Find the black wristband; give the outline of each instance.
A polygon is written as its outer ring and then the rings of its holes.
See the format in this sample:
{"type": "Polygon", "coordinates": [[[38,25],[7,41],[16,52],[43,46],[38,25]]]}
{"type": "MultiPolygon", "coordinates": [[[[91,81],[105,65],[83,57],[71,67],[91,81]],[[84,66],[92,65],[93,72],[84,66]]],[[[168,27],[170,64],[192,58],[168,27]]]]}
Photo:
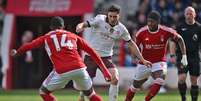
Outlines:
{"type": "Polygon", "coordinates": [[[170,57],[172,58],[177,56],[175,54],[171,54],[170,57]]]}

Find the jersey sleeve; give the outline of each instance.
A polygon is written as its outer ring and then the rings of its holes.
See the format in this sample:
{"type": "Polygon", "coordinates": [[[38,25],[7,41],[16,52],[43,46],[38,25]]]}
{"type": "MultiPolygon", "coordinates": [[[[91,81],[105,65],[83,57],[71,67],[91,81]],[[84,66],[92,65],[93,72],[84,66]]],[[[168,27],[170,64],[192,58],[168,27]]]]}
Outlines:
{"type": "Polygon", "coordinates": [[[130,34],[125,26],[122,27],[122,32],[123,32],[122,36],[121,36],[124,41],[128,41],[132,39],[131,38],[130,34]]]}
{"type": "Polygon", "coordinates": [[[83,39],[81,37],[77,36],[77,44],[78,48],[82,49],[83,50],[92,56],[96,56],[95,57],[99,55],[95,52],[95,50],[91,48],[87,42],[83,39]]]}
{"type": "Polygon", "coordinates": [[[40,36],[42,37],[39,37],[31,42],[29,43],[27,43],[23,45],[18,49],[17,50],[17,54],[19,54],[19,55],[24,53],[29,50],[31,50],[35,48],[41,47],[44,43],[45,36],[40,36]]]}
{"type": "Polygon", "coordinates": [[[177,40],[181,37],[178,36],[180,36],[177,32],[177,31],[171,28],[167,28],[168,33],[169,32],[170,36],[173,40],[177,40]]]}
{"type": "Polygon", "coordinates": [[[142,31],[141,30],[137,31],[137,33],[135,35],[134,40],[136,43],[138,47],[141,43],[142,41],[142,36],[141,35],[142,31]]]}
{"type": "Polygon", "coordinates": [[[88,20],[87,21],[89,25],[87,26],[92,27],[98,26],[98,25],[101,21],[102,19],[103,21],[104,15],[97,15],[97,16],[88,20]]]}

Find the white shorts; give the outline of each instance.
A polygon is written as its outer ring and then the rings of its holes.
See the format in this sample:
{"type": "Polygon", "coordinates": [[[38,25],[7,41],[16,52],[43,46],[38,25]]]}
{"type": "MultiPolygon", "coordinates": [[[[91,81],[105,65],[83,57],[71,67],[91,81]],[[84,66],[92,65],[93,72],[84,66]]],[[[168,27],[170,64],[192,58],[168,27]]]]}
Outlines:
{"type": "Polygon", "coordinates": [[[162,70],[165,75],[166,75],[167,71],[167,63],[165,62],[156,62],[158,63],[153,63],[151,68],[148,68],[147,66],[140,64],[138,64],[138,65],[135,72],[134,76],[134,80],[142,80],[148,78],[151,74],[153,72],[160,70],[162,70]]]}
{"type": "Polygon", "coordinates": [[[59,89],[64,88],[67,83],[71,80],[73,80],[73,82],[75,89],[80,90],[89,90],[92,86],[92,81],[87,71],[86,72],[86,68],[81,68],[83,69],[74,70],[66,73],[60,74],[59,74],[54,70],[50,73],[48,77],[44,80],[42,85],[50,91],[53,91],[59,89]]]}

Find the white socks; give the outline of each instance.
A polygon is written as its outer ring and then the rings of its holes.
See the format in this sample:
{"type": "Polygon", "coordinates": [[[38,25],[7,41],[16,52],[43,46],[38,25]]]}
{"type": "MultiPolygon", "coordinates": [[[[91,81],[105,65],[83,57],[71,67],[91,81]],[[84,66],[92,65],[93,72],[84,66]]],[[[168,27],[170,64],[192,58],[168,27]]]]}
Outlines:
{"type": "Polygon", "coordinates": [[[80,96],[79,101],[85,101],[85,97],[83,96],[85,96],[83,92],[81,90],[80,92],[80,96]]]}
{"type": "Polygon", "coordinates": [[[114,85],[110,84],[109,93],[109,101],[117,101],[119,88],[119,85],[114,85]]]}

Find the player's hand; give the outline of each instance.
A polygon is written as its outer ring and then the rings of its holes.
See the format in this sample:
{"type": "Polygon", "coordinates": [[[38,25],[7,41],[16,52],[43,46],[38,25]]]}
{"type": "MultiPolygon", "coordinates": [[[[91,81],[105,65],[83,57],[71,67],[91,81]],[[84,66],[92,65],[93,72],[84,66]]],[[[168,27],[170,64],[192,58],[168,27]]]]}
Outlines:
{"type": "Polygon", "coordinates": [[[109,82],[111,81],[112,77],[109,71],[105,71],[103,74],[106,81],[109,82]]]}
{"type": "Polygon", "coordinates": [[[17,55],[17,50],[16,49],[12,49],[11,52],[11,56],[16,57],[17,55]]]}
{"type": "Polygon", "coordinates": [[[143,59],[142,63],[149,68],[152,67],[152,63],[150,61],[144,60],[143,59]]]}
{"type": "Polygon", "coordinates": [[[83,27],[82,22],[80,25],[79,23],[76,27],[76,32],[79,33],[84,31],[84,27],[83,29],[82,25],[83,27]]]}
{"type": "Polygon", "coordinates": [[[188,64],[187,57],[186,55],[182,55],[181,63],[182,63],[185,68],[188,64]]]}

